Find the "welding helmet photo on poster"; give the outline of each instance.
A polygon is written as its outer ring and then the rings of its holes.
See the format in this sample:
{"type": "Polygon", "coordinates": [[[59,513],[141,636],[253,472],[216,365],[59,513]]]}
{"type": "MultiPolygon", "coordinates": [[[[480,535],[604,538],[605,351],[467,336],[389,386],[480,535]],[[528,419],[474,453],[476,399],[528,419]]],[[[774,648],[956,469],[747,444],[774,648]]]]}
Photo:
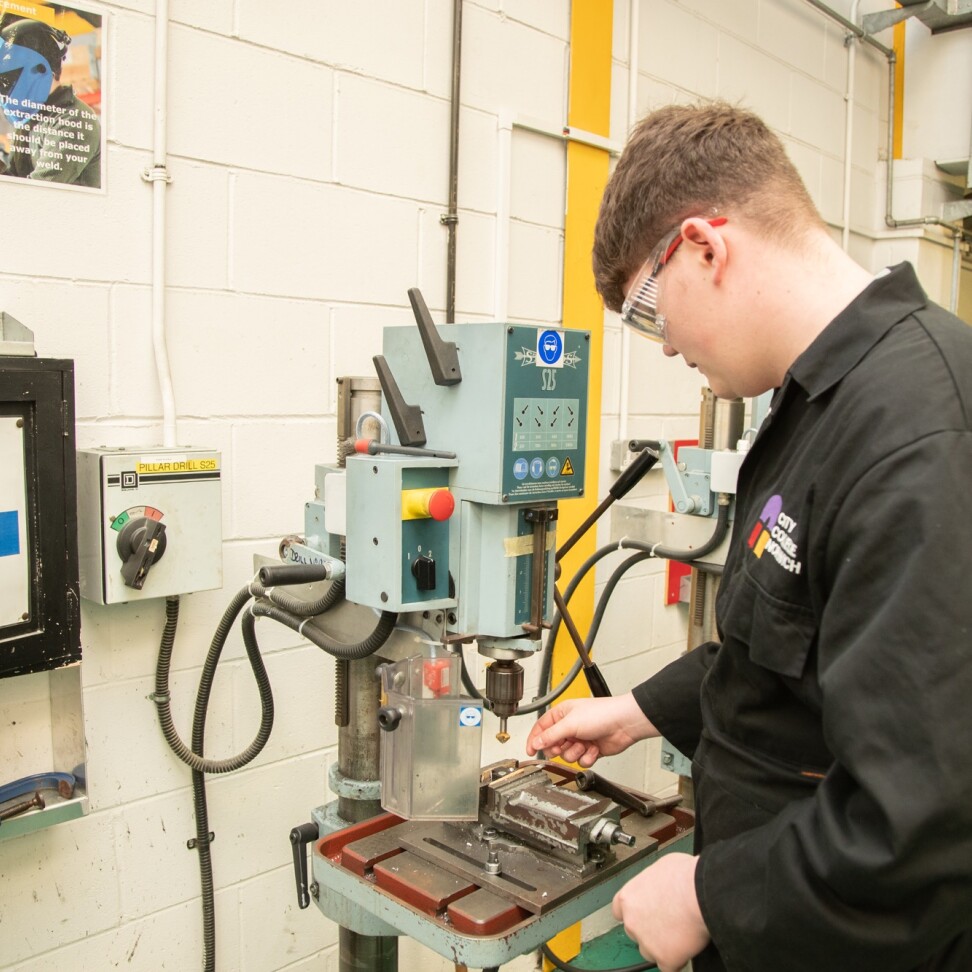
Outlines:
{"type": "Polygon", "coordinates": [[[104,14],[92,7],[31,0],[0,0],[0,183],[11,179],[51,186],[103,190],[104,131],[102,123],[104,14]]]}

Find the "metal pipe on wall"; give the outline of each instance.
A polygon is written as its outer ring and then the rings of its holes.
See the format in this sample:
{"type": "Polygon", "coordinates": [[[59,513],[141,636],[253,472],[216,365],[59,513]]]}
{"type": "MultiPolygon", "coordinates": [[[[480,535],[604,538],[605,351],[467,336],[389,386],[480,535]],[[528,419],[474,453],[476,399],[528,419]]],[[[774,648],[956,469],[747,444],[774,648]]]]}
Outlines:
{"type": "Polygon", "coordinates": [[[453,29],[453,71],[451,101],[449,183],[448,212],[440,217],[440,222],[446,226],[448,234],[447,253],[446,322],[451,323],[455,322],[456,290],[458,201],[458,163],[461,65],[461,38],[462,0],[454,0],[453,29]]]}

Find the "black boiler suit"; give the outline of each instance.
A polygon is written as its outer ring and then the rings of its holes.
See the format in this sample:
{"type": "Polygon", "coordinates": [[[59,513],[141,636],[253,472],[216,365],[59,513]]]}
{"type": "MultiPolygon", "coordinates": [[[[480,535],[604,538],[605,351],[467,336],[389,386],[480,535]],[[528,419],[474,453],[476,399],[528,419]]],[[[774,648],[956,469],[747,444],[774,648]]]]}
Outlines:
{"type": "Polygon", "coordinates": [[[719,643],[707,644],[677,660],[633,691],[644,712],[667,738],[692,758],[698,811],[696,891],[714,943],[694,961],[696,972],[724,969],[742,972],[972,971],[972,328],[926,299],[909,264],[901,264],[873,281],[794,362],[741,469],[731,547],[717,601],[719,643]]]}

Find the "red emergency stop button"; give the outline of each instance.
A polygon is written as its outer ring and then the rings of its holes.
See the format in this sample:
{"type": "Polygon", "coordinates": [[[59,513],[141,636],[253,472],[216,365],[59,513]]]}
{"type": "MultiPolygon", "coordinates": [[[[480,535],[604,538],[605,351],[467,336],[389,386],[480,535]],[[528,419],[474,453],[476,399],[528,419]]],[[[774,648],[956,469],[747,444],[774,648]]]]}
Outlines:
{"type": "Polygon", "coordinates": [[[455,501],[453,496],[448,489],[435,489],[429,499],[428,504],[429,514],[433,520],[442,521],[449,519],[454,511],[455,507],[455,501]]]}
{"type": "Polygon", "coordinates": [[[445,521],[451,517],[455,509],[455,498],[447,487],[436,487],[432,488],[402,490],[402,520],[431,518],[437,521],[445,521]]]}

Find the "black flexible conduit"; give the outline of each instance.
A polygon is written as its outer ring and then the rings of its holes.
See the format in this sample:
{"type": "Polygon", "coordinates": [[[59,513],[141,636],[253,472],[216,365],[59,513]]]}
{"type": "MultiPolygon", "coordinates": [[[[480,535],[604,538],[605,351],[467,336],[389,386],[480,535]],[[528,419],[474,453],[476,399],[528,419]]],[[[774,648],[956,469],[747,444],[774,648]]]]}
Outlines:
{"type": "MultiPolygon", "coordinates": [[[[303,617],[310,617],[319,615],[328,611],[344,598],[345,590],[345,580],[343,577],[332,582],[325,594],[317,600],[309,602],[301,600],[277,588],[270,588],[266,590],[265,596],[276,605],[291,614],[303,617]]],[[[257,585],[252,585],[255,591],[257,585]]]]}
{"type": "Polygon", "coordinates": [[[302,631],[306,618],[325,612],[344,596],[344,580],[333,583],[326,593],[315,602],[303,602],[276,589],[266,590],[255,582],[241,590],[234,596],[217,626],[202,670],[195,703],[190,748],[180,738],[173,722],[170,703],[169,676],[179,614],[179,597],[166,597],[166,616],[156,667],[154,700],[164,738],[176,756],[191,768],[196,836],[189,846],[198,851],[203,913],[204,972],[215,972],[215,931],[214,886],[210,845],[213,839],[209,829],[205,781],[205,773],[222,774],[239,769],[254,759],[264,747],[271,733],[274,711],[272,692],[255,633],[255,615],[270,617],[301,633],[315,644],[337,657],[360,658],[371,654],[387,640],[395,626],[397,614],[383,611],[375,629],[367,638],[355,645],[346,645],[333,641],[314,629],[302,631]],[[259,598],[241,618],[241,631],[246,652],[257,684],[262,710],[260,727],[252,742],[238,755],[222,760],[205,759],[203,755],[206,715],[219,658],[234,623],[250,599],[259,598]]]}
{"type": "Polygon", "coordinates": [[[364,658],[374,653],[388,640],[397,622],[398,616],[395,612],[382,611],[374,631],[358,643],[350,644],[339,642],[332,639],[323,632],[306,624],[307,618],[298,617],[265,600],[254,601],[251,611],[254,615],[269,617],[299,633],[318,647],[336,658],[350,660],[364,658]]]}
{"type": "MultiPolygon", "coordinates": [[[[178,615],[178,598],[166,598],[167,620],[157,664],[154,700],[163,734],[174,753],[195,771],[214,774],[227,773],[238,769],[250,762],[261,751],[270,735],[273,721],[273,699],[270,685],[255,636],[252,618],[244,617],[242,628],[247,655],[258,687],[262,710],[261,724],[255,737],[248,747],[236,756],[220,760],[205,759],[193,740],[192,750],[184,744],[175,728],[171,713],[168,683],[172,649],[178,615]],[[174,618],[171,624],[171,636],[167,637],[170,629],[170,614],[174,609],[174,618]]],[[[205,715],[219,658],[234,621],[251,597],[249,588],[243,588],[234,597],[217,626],[202,672],[196,699],[194,723],[205,723],[205,715]]]]}

